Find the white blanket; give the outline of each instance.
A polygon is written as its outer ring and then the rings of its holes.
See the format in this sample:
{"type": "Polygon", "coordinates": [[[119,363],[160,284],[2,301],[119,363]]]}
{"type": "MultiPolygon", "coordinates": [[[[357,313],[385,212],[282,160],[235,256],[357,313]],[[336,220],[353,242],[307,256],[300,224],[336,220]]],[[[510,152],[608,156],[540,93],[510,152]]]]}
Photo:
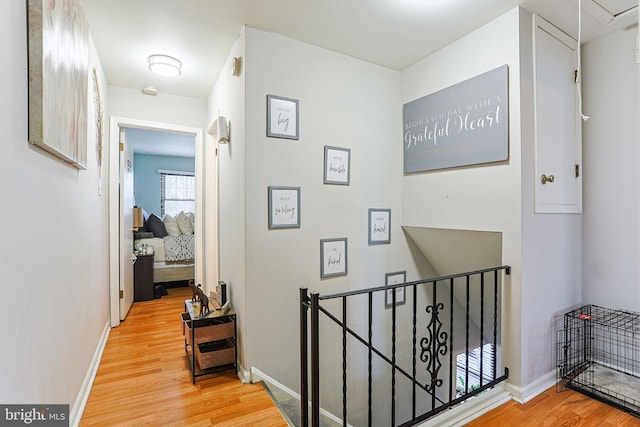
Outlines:
{"type": "Polygon", "coordinates": [[[161,238],[153,237],[155,238],[150,238],[135,240],[134,244],[134,248],[139,251],[141,251],[141,249],[145,244],[149,247],[153,247],[154,255],[154,262],[165,262],[165,241],[161,238]]]}
{"type": "Polygon", "coordinates": [[[161,238],[154,237],[154,238],[141,239],[134,241],[134,246],[136,250],[140,251],[143,245],[154,247],[154,261],[159,262],[186,261],[195,259],[195,234],[190,235],[168,236],[161,238]]]}
{"type": "Polygon", "coordinates": [[[187,235],[183,234],[178,236],[168,236],[164,238],[165,261],[178,261],[193,260],[195,257],[195,235],[191,234],[187,235]]]}

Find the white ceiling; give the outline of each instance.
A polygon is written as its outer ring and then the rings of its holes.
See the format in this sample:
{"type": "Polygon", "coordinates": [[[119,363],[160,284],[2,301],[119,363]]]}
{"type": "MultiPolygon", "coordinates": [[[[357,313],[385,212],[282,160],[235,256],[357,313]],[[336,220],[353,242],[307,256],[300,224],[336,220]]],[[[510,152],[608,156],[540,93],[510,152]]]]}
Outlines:
{"type": "MultiPolygon", "coordinates": [[[[518,5],[545,18],[568,33],[577,38],[578,16],[577,0],[108,0],[80,0],[88,20],[90,29],[109,84],[140,89],[147,85],[155,86],[160,92],[205,99],[209,94],[243,25],[281,34],[314,45],[397,70],[402,70],[518,5]],[[156,53],[171,55],[183,62],[182,74],[176,78],[157,77],[148,70],[147,56],[156,53]]],[[[637,13],[633,11],[610,22],[613,16],[637,5],[637,0],[583,0],[583,41],[587,41],[611,31],[637,23],[637,13]]]]}

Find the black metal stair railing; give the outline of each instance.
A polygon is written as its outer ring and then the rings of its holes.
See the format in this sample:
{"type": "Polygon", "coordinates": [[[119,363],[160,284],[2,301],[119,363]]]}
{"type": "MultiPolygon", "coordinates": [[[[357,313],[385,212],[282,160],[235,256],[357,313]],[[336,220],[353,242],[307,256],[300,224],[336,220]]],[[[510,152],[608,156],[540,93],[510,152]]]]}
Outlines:
{"type": "MultiPolygon", "coordinates": [[[[504,374],[497,378],[499,296],[504,274],[510,275],[510,266],[501,266],[482,270],[392,285],[322,296],[315,292],[309,293],[306,288],[300,288],[300,358],[301,380],[301,425],[318,427],[320,423],[320,323],[321,312],[330,324],[336,324],[341,333],[342,369],[342,424],[348,426],[348,340],[364,348],[367,354],[367,396],[366,421],[359,420],[358,424],[372,425],[374,419],[373,408],[373,390],[376,385],[373,373],[373,361],[378,361],[390,370],[389,408],[385,412],[391,426],[413,426],[494,386],[508,378],[508,368],[504,367],[504,374]],[[373,344],[374,329],[388,326],[374,323],[374,295],[389,291],[391,296],[390,332],[387,345],[373,344]],[[347,314],[350,300],[363,295],[367,296],[366,318],[348,319],[347,314]],[[397,413],[399,405],[407,405],[406,400],[398,401],[398,394],[407,395],[407,391],[399,388],[398,379],[411,386],[411,408],[402,407],[402,417],[397,413]],[[405,298],[412,300],[408,306],[397,306],[396,288],[405,288],[405,298]],[[411,345],[399,348],[398,334],[406,333],[410,329],[411,345]],[[464,348],[455,355],[454,343],[463,341],[458,336],[462,328],[464,333],[464,348]],[[335,314],[326,306],[330,300],[337,300],[342,308],[335,314]],[[464,325],[456,324],[456,310],[463,310],[464,325]],[[366,333],[357,333],[357,325],[366,324],[366,333]],[[442,372],[444,364],[448,364],[448,372],[442,372]],[[308,383],[309,370],[311,374],[311,390],[308,383]],[[464,374],[453,375],[456,369],[464,374]],[[411,367],[405,367],[408,359],[411,367]]],[[[332,346],[325,345],[323,351],[332,346]]]]}

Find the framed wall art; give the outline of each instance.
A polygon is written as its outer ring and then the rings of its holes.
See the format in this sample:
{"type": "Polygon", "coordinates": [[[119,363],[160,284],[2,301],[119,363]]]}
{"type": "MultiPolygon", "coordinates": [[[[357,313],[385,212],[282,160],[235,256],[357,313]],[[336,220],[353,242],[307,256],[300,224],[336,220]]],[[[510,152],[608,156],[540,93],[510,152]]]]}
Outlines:
{"type": "Polygon", "coordinates": [[[323,180],[324,184],[349,185],[350,183],[350,158],[351,150],[347,148],[343,148],[328,146],[324,146],[324,175],[323,180]]]}
{"type": "Polygon", "coordinates": [[[298,110],[299,104],[298,100],[272,95],[267,95],[267,136],[270,137],[290,139],[299,140],[299,112],[298,110]]]}
{"type": "Polygon", "coordinates": [[[389,244],[391,240],[390,234],[391,216],[391,209],[372,209],[374,208],[368,210],[368,226],[369,230],[368,235],[368,241],[369,245],[384,244],[389,244]]]}
{"type": "MultiPolygon", "coordinates": [[[[395,291],[395,306],[405,304],[406,300],[406,287],[398,287],[394,289],[389,289],[385,291],[385,307],[388,308],[393,305],[393,295],[395,291]]],[[[406,283],[406,271],[400,271],[402,272],[385,273],[385,286],[390,286],[399,284],[406,283]]]]}
{"type": "Polygon", "coordinates": [[[79,169],[87,169],[87,154],[88,81],[89,77],[88,52],[88,26],[79,0],[69,0],[62,2],[57,2],[42,0],[28,0],[28,58],[29,80],[28,100],[29,110],[29,142],[39,147],[79,169]]]}
{"type": "Polygon", "coordinates": [[[300,228],[300,187],[268,186],[268,225],[269,229],[287,228],[300,228]]]}
{"type": "Polygon", "coordinates": [[[347,274],[347,238],[333,238],[331,239],[320,239],[320,246],[321,278],[345,275],[347,274]]]}

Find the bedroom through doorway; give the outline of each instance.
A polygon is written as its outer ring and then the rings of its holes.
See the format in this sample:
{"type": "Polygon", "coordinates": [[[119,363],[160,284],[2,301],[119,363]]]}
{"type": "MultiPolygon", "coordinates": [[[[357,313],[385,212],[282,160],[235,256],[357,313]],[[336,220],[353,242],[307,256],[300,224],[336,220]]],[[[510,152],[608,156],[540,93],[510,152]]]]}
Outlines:
{"type": "Polygon", "coordinates": [[[203,134],[201,129],[154,122],[113,118],[111,125],[111,135],[117,135],[119,140],[115,143],[118,159],[118,180],[115,184],[117,195],[110,193],[110,204],[113,214],[110,227],[114,227],[114,217],[118,217],[116,233],[111,233],[111,271],[118,274],[111,274],[110,293],[111,327],[116,326],[124,320],[133,302],[162,297],[168,287],[187,286],[189,279],[199,283],[203,276],[201,243],[203,238],[202,204],[202,158],[203,134]],[[146,275],[144,297],[140,298],[140,289],[136,289],[134,281],[134,268],[137,275],[143,267],[146,275]],[[144,221],[134,226],[134,216],[142,216],[144,221]]]}
{"type": "Polygon", "coordinates": [[[134,255],[153,255],[153,273],[154,297],[159,298],[167,293],[166,288],[186,286],[189,280],[195,280],[195,197],[196,193],[195,178],[195,135],[150,129],[124,127],[126,139],[133,149],[133,172],[134,206],[141,209],[144,225],[134,233],[134,255]]]}

